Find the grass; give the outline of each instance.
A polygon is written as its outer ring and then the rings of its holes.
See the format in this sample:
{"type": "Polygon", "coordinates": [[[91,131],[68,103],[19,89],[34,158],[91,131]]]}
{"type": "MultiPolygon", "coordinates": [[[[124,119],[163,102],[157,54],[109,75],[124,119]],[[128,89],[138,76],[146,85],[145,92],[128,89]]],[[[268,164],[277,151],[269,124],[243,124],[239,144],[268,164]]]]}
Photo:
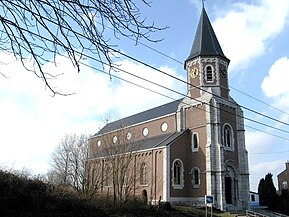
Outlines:
{"type": "MultiPolygon", "coordinates": [[[[199,209],[192,206],[174,206],[173,208],[180,213],[181,213],[188,216],[203,217],[207,216],[206,215],[206,213],[205,209],[199,209]]],[[[218,211],[213,209],[213,217],[235,217],[235,214],[226,213],[218,211]]],[[[211,215],[210,208],[208,208],[208,217],[212,216],[211,215]]]]}

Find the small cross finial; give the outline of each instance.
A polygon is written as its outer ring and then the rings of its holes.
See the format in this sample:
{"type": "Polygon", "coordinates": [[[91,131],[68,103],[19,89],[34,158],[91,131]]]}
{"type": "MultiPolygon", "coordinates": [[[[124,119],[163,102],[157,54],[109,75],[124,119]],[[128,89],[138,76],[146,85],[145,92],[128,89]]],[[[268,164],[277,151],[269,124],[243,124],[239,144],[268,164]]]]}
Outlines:
{"type": "Polygon", "coordinates": [[[202,6],[204,9],[204,4],[205,0],[202,0],[202,6]]]}

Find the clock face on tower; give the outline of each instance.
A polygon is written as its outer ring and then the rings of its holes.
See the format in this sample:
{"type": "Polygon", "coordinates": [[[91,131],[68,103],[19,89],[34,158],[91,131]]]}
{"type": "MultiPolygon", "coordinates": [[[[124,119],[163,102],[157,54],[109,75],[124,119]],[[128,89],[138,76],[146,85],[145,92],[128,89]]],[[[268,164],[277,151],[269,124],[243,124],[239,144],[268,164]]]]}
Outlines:
{"type": "Polygon", "coordinates": [[[227,72],[226,68],[221,68],[220,71],[221,72],[221,76],[225,78],[227,76],[227,72]]]}
{"type": "Polygon", "coordinates": [[[225,69],[221,69],[221,74],[223,78],[227,77],[227,70],[225,69]]]}
{"type": "Polygon", "coordinates": [[[198,68],[194,67],[193,67],[189,69],[189,74],[191,78],[196,78],[198,76],[199,72],[198,68]]]}

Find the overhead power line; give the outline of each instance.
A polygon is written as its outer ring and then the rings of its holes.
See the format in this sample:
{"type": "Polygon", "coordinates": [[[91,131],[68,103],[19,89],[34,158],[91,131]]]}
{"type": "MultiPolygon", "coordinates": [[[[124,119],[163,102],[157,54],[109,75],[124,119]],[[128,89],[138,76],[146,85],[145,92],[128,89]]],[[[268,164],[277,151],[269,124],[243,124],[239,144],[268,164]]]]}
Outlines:
{"type": "MultiPolygon", "coordinates": [[[[227,100],[223,98],[202,88],[194,85],[188,82],[176,77],[156,68],[156,67],[150,65],[127,54],[125,54],[120,51],[113,48],[109,48],[109,49],[134,61],[144,65],[157,71],[164,74],[185,84],[203,91],[213,95],[214,96],[221,99],[225,100],[227,100]]],[[[289,124],[285,122],[281,121],[277,119],[256,111],[255,110],[242,105],[238,105],[242,108],[246,110],[276,122],[280,123],[284,125],[289,126],[289,124]]],[[[182,62],[165,54],[165,53],[158,51],[155,49],[138,41],[137,43],[138,43],[156,52],[181,64],[182,64],[182,62]]],[[[57,23],[47,18],[40,15],[40,17],[48,22],[52,23],[55,25],[59,25],[59,23],[57,23]]],[[[77,35],[84,37],[86,37],[84,35],[71,29],[68,30],[72,31],[75,35],[77,35]]],[[[107,26],[102,23],[95,21],[95,22],[105,26],[107,28],[111,30],[113,30],[113,28],[107,26]]],[[[136,40],[131,38],[127,35],[123,35],[126,37],[130,39],[135,41],[136,40]]],[[[30,31],[23,29],[21,30],[31,33],[30,31]]],[[[35,15],[39,16],[39,13],[35,15]]],[[[64,26],[63,26],[63,28],[68,28],[64,26]]],[[[278,110],[283,112],[282,110],[278,109],[278,110]]],[[[270,106],[274,109],[275,107],[270,106]]],[[[21,5],[22,9],[24,9],[21,5]]],[[[267,103],[262,102],[265,104],[267,103]]],[[[284,113],[288,114],[285,112],[284,112],[284,113]]],[[[66,11],[61,11],[64,12],[66,11]]],[[[35,12],[30,12],[33,13],[35,12]]],[[[237,88],[232,88],[235,89],[237,88]]]]}
{"type": "MultiPolygon", "coordinates": [[[[157,94],[163,96],[172,100],[178,100],[175,98],[159,92],[146,87],[142,85],[137,84],[128,80],[115,75],[107,72],[103,70],[81,62],[81,64],[86,66],[103,73],[120,80],[124,81],[133,85],[149,91],[157,94]]],[[[289,138],[283,137],[257,128],[249,126],[245,124],[244,125],[245,127],[267,134],[284,140],[289,141],[289,138]]],[[[184,96],[188,96],[187,95],[180,93],[172,89],[165,87],[164,88],[166,89],[176,93],[180,94],[184,96]]],[[[125,70],[120,69],[120,70],[133,76],[137,77],[139,77],[135,75],[125,71],[125,70]]],[[[200,103],[209,105],[210,106],[214,108],[216,108],[215,106],[208,104],[202,101],[199,101],[200,103]]],[[[208,111],[204,109],[197,107],[195,108],[197,109],[208,113],[208,111]]],[[[239,123],[234,119],[228,118],[230,120],[235,123],[239,123]]],[[[190,106],[192,105],[184,102],[181,102],[186,105],[190,106]]],[[[160,87],[163,87],[158,84],[154,84],[160,87]]],[[[143,80],[144,79],[140,77],[140,79],[141,79],[143,80]]],[[[196,99],[192,98],[190,98],[194,100],[196,99]]]]}
{"type": "MultiPolygon", "coordinates": [[[[189,85],[191,85],[187,82],[183,81],[183,80],[171,75],[156,68],[135,58],[128,55],[126,55],[117,50],[112,49],[113,51],[123,55],[132,60],[142,64],[153,69],[169,76],[173,78],[189,85]]],[[[244,117],[244,119],[246,119],[258,124],[260,124],[269,128],[270,128],[284,132],[288,133],[287,131],[277,128],[275,128],[269,125],[265,124],[261,122],[258,122],[254,120],[244,117]]],[[[50,39],[46,38],[45,37],[30,31],[26,29],[22,28],[22,30],[28,32],[29,34],[34,35],[42,39],[44,39],[50,41],[50,39]]],[[[103,64],[105,64],[110,65],[102,61],[92,57],[85,54],[82,54],[86,57],[99,62],[103,64]]],[[[283,124],[289,124],[280,121],[278,120],[274,120],[276,121],[283,124]]],[[[275,136],[288,140],[288,139],[281,137],[278,136],[274,134],[271,135],[275,136]]],[[[164,88],[166,88],[158,84],[154,84],[164,88]]],[[[177,91],[173,90],[171,91],[178,93],[177,91]]],[[[111,66],[111,67],[116,68],[115,66],[111,66]]],[[[208,92],[208,93],[213,95],[212,93],[208,92]]],[[[180,93],[179,94],[183,95],[185,94],[180,93]]],[[[206,92],[206,91],[202,89],[199,90],[202,90],[206,92]]],[[[252,128],[252,127],[247,126],[247,127],[252,128]]],[[[256,130],[260,131],[261,130],[255,129],[256,130]]],[[[199,101],[202,103],[205,103],[203,102],[199,101]]],[[[196,100],[197,102],[197,99],[193,99],[196,100]]],[[[186,97],[188,96],[186,95],[185,95],[186,97]]],[[[215,96],[218,97],[220,96],[215,96]]],[[[222,99],[224,100],[223,97],[222,99]]],[[[118,70],[120,70],[119,68],[118,70]]],[[[143,79],[142,77],[141,79],[143,79]]],[[[197,86],[196,88],[198,88],[197,86]]],[[[231,101],[230,103],[232,103],[231,101]]],[[[209,106],[211,106],[210,104],[209,106]]]]}

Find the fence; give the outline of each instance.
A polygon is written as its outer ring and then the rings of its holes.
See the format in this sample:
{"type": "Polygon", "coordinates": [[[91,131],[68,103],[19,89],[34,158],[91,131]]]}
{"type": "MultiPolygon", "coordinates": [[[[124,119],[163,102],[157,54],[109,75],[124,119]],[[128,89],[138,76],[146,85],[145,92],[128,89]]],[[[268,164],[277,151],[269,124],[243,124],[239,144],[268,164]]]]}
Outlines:
{"type": "Polygon", "coordinates": [[[256,212],[247,210],[246,212],[246,216],[249,217],[289,217],[289,216],[278,213],[271,212],[265,211],[261,212],[263,213],[258,212],[258,213],[256,212]]]}

